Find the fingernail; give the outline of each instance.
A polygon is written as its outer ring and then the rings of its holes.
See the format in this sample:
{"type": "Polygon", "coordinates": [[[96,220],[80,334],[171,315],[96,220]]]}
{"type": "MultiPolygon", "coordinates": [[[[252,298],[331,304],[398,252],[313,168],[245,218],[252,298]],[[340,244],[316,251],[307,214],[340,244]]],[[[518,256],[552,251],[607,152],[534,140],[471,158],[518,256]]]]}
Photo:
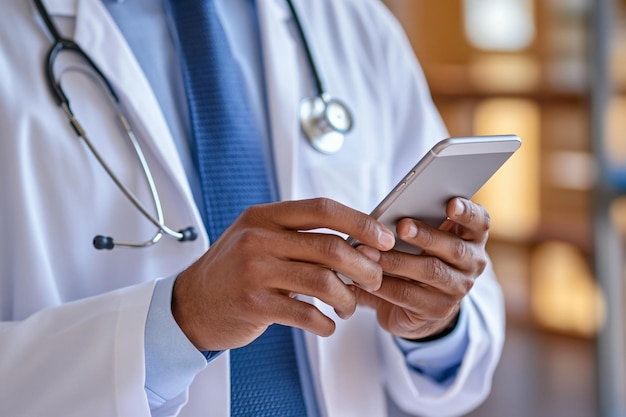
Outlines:
{"type": "Polygon", "coordinates": [[[377,263],[380,259],[381,255],[379,251],[370,247],[364,245],[360,245],[357,249],[358,250],[369,259],[377,263]]]}
{"type": "Polygon", "coordinates": [[[417,236],[418,231],[417,226],[413,223],[411,222],[408,227],[407,236],[408,238],[412,238],[416,236],[417,236]]]}
{"type": "Polygon", "coordinates": [[[462,215],[464,212],[465,211],[463,203],[458,199],[455,200],[454,209],[454,214],[458,216],[462,215]]]}
{"type": "Polygon", "coordinates": [[[395,244],[395,238],[392,233],[389,232],[383,229],[379,230],[378,240],[380,244],[383,248],[387,248],[391,249],[395,244]]]}

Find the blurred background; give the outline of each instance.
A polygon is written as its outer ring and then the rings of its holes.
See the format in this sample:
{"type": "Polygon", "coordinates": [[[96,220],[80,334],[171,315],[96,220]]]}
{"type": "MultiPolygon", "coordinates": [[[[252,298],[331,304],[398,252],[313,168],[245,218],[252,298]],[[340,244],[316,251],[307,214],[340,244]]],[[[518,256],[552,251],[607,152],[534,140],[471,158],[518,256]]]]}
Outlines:
{"type": "Polygon", "coordinates": [[[489,209],[493,220],[489,250],[506,298],[508,326],[503,359],[497,371],[491,396],[472,416],[626,417],[626,353],[624,337],[624,240],[626,228],[626,0],[384,0],[403,25],[426,74],[434,100],[453,136],[514,133],[522,137],[523,147],[475,198],[489,209]]]}

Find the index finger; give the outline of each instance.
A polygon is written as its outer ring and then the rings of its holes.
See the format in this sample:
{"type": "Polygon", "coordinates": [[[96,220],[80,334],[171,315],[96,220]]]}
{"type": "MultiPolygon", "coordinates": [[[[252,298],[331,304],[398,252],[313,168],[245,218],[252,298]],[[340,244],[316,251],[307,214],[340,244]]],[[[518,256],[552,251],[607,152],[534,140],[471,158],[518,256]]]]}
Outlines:
{"type": "Polygon", "coordinates": [[[282,228],[293,230],[310,230],[322,228],[326,228],[355,237],[361,242],[376,249],[384,251],[390,250],[395,244],[394,234],[384,225],[365,213],[355,210],[333,200],[325,198],[313,198],[315,199],[282,202],[250,207],[247,211],[252,215],[256,215],[268,222],[282,228]]]}

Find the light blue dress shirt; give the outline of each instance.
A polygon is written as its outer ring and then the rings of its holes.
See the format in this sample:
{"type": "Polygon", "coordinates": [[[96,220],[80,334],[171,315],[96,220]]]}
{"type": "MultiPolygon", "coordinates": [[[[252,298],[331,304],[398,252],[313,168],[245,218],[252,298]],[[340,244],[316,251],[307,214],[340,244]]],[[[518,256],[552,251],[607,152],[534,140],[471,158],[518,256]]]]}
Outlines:
{"type": "MultiPolygon", "coordinates": [[[[187,138],[191,137],[185,92],[176,43],[174,26],[169,17],[168,0],[102,0],[128,42],[154,91],[174,138],[197,203],[202,208],[198,175],[193,162],[187,138]]],[[[175,276],[157,282],[148,315],[145,332],[146,378],[145,387],[151,409],[155,409],[181,394],[193,379],[196,373],[203,369],[212,358],[207,358],[192,345],[178,326],[171,313],[171,297],[175,276]]],[[[266,146],[270,145],[263,77],[263,71],[259,31],[254,2],[249,0],[215,0],[224,27],[237,60],[241,65],[252,108],[266,146]]],[[[466,314],[461,311],[457,326],[451,333],[440,339],[425,343],[416,343],[396,338],[398,346],[405,355],[408,366],[446,386],[452,381],[461,362],[468,343],[466,314]]],[[[314,401],[315,396],[301,331],[296,329],[296,345],[300,372],[311,417],[318,414],[314,401]]]]}

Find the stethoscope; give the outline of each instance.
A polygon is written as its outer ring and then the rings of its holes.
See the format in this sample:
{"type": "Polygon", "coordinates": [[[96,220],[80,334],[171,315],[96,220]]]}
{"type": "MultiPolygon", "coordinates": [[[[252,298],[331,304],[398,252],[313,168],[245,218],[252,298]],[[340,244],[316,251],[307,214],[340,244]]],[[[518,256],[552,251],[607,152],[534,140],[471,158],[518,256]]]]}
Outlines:
{"type": "Polygon", "coordinates": [[[302,129],[312,147],[323,154],[335,154],[342,148],[345,136],[353,127],[353,118],[351,112],[345,103],[329,95],[324,88],[298,15],[291,0],[286,0],[293,16],[307,59],[315,84],[317,95],[311,98],[306,98],[300,102],[299,116],[302,129]]]}
{"type": "Polygon", "coordinates": [[[117,246],[128,247],[145,247],[153,245],[161,239],[164,234],[175,238],[180,241],[194,241],[197,237],[197,232],[193,226],[176,231],[168,227],[165,223],[160,198],[150,169],[143,152],[121,105],[118,96],[111,84],[97,66],[78,44],[61,36],[41,0],[33,0],[46,26],[54,40],[52,46],[48,52],[45,64],[45,72],[49,87],[58,105],[62,108],[75,132],[85,143],[99,163],[119,188],[130,201],[157,229],[152,238],[142,242],[117,242],[111,236],[96,235],[93,240],[93,246],[97,249],[112,249],[117,246]],[[131,143],[144,172],[144,176],[152,196],[156,217],[151,214],[137,198],[120,180],[104,160],[87,135],[86,131],[76,117],[70,105],[69,100],[60,84],[56,79],[54,71],[54,63],[56,58],[61,51],[69,51],[78,54],[87,64],[102,83],[116,109],[116,115],[125,135],[131,143]]]}
{"type": "MultiPolygon", "coordinates": [[[[112,249],[116,247],[146,247],[156,244],[165,234],[182,242],[196,240],[197,230],[192,226],[176,231],[165,225],[162,207],[157,188],[147,161],[113,86],[98,67],[80,46],[73,41],[62,36],[41,0],[34,0],[35,5],[53,39],[53,44],[47,54],[44,68],[49,88],[58,105],[62,108],[75,132],[85,143],[92,154],[122,192],[129,200],[157,229],[153,237],[142,242],[117,242],[111,236],[96,235],[93,240],[93,246],[97,249],[112,249]],[[61,51],[74,52],[84,61],[102,83],[116,110],[116,115],[125,135],[132,145],[142,169],[151,194],[156,215],[152,215],[131,191],[121,181],[105,161],[92,142],[71,108],[70,103],[54,72],[54,61],[61,51]]],[[[345,134],[352,130],[353,122],[351,113],[345,103],[331,97],[324,89],[296,11],[291,0],[286,0],[293,15],[308,60],[318,93],[316,97],[303,99],[300,105],[299,116],[302,130],[313,148],[324,154],[333,154],[339,151],[343,145],[345,134]]]]}

